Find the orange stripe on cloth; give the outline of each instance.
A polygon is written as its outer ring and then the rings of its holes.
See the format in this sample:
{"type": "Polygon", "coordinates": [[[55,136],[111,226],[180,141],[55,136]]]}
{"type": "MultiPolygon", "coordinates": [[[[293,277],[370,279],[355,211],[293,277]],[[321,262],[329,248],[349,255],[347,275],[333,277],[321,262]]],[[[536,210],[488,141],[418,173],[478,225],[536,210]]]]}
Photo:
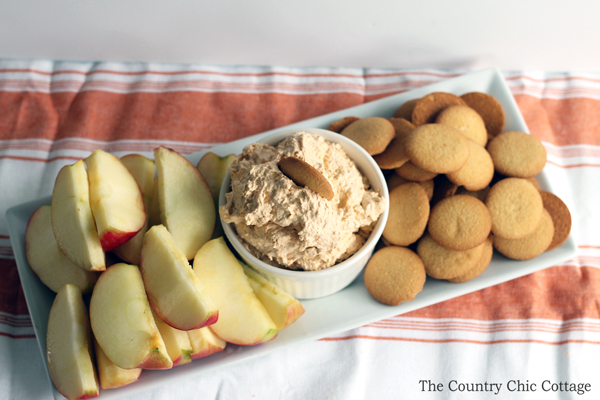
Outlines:
{"type": "Polygon", "coordinates": [[[579,144],[600,145],[600,108],[600,100],[585,98],[571,98],[559,100],[543,99],[525,95],[517,95],[515,97],[531,133],[541,140],[560,146],[579,144]]]}
{"type": "Polygon", "coordinates": [[[166,140],[211,143],[220,143],[232,141],[278,127],[363,103],[362,95],[341,93],[309,95],[303,96],[274,93],[259,94],[180,92],[120,94],[96,91],[87,91],[79,93],[60,93],[48,94],[32,92],[1,92],[0,97],[0,132],[4,132],[2,139],[28,139],[33,138],[54,140],[71,137],[80,137],[94,140],[109,141],[128,139],[166,140]]]}
{"type": "Polygon", "coordinates": [[[562,345],[570,343],[580,343],[600,345],[600,342],[594,341],[574,339],[570,339],[558,341],[548,341],[532,339],[512,339],[492,340],[486,341],[480,340],[458,339],[429,339],[407,338],[381,336],[363,335],[349,335],[351,336],[328,338],[323,338],[319,341],[340,341],[360,339],[377,340],[410,342],[431,343],[439,344],[442,343],[463,343],[489,345],[495,344],[516,343],[535,343],[549,345],[562,345]]]}
{"type": "Polygon", "coordinates": [[[441,321],[432,320],[428,323],[416,320],[399,318],[401,319],[388,319],[372,323],[366,326],[380,329],[426,331],[430,332],[453,331],[483,333],[514,332],[531,331],[556,334],[577,331],[600,332],[600,324],[587,321],[574,321],[557,324],[553,323],[540,322],[540,320],[531,321],[525,320],[500,321],[491,323],[483,322],[466,321],[457,319],[449,320],[445,319],[441,321]]]}
{"type": "Polygon", "coordinates": [[[556,266],[520,278],[405,314],[408,317],[431,318],[435,319],[446,318],[474,319],[479,320],[536,319],[569,320],[583,318],[600,319],[600,309],[598,301],[600,297],[600,272],[599,268],[589,267],[556,266]]]}

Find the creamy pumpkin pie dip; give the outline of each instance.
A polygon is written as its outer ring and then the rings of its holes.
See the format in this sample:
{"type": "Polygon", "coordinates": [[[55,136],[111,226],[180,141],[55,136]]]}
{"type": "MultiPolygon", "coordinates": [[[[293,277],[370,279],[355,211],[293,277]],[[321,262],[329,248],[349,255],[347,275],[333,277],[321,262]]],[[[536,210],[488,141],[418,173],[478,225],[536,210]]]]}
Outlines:
{"type": "Polygon", "coordinates": [[[296,132],[274,147],[265,144],[255,143],[247,146],[230,167],[231,183],[231,192],[226,194],[227,203],[218,209],[225,223],[233,223],[238,234],[246,246],[255,256],[272,265],[297,270],[315,271],[330,267],[346,259],[359,250],[385,208],[385,200],[381,194],[371,189],[368,181],[361,173],[339,144],[329,142],[320,136],[304,132],[296,132]],[[283,156],[299,158],[320,172],[330,182],[334,195],[330,201],[309,188],[297,185],[278,168],[278,162],[283,156]]]}

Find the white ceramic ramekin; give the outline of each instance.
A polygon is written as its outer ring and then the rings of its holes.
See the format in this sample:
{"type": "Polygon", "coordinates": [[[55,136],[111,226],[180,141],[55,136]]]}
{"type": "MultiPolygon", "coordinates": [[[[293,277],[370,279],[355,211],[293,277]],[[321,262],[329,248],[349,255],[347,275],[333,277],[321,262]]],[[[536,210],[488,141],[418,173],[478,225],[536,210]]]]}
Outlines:
{"type": "MultiPolygon", "coordinates": [[[[339,291],[352,283],[366,265],[372,254],[376,244],[382,233],[388,217],[389,207],[389,195],[385,179],[380,169],[371,156],[361,147],[353,141],[337,133],[321,129],[300,129],[303,131],[319,135],[323,137],[328,141],[340,144],[349,157],[354,161],[361,173],[367,177],[373,189],[381,193],[386,201],[386,207],[371,234],[361,249],[351,257],[342,262],[324,270],[316,271],[303,271],[291,270],[275,267],[260,260],[247,250],[237,234],[233,225],[221,221],[226,235],[232,245],[246,263],[281,288],[296,298],[303,299],[309,299],[323,297],[339,291]]],[[[274,146],[299,129],[290,129],[277,132],[258,141],[274,146]]],[[[219,202],[220,206],[225,204],[225,194],[230,191],[230,175],[227,171],[221,190],[219,202]]]]}

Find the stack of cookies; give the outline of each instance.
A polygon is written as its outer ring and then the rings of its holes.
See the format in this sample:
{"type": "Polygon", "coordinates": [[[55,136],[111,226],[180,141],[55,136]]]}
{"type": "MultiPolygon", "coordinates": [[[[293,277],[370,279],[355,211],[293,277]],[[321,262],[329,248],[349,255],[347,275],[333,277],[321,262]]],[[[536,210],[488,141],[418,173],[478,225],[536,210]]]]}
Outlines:
{"type": "Polygon", "coordinates": [[[390,199],[389,217],[382,236],[383,247],[376,252],[365,269],[365,285],[375,299],[385,304],[395,305],[412,299],[422,290],[426,276],[456,282],[464,282],[479,276],[490,263],[494,249],[510,259],[528,260],[563,243],[569,235],[571,223],[570,211],[558,197],[541,189],[535,177],[546,165],[546,150],[538,139],[524,132],[504,131],[505,117],[500,103],[490,95],[478,92],[467,93],[459,97],[450,93],[436,92],[407,102],[399,107],[392,118],[371,117],[367,118],[347,117],[332,124],[329,128],[355,141],[371,154],[387,176],[390,199]]]}

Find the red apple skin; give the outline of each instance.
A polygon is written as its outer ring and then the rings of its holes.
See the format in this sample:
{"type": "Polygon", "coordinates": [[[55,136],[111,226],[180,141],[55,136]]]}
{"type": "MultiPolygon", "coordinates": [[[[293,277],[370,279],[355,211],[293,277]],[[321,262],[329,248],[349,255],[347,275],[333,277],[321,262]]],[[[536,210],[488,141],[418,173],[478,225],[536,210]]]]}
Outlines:
{"type": "Polygon", "coordinates": [[[171,369],[174,365],[171,363],[167,364],[163,358],[159,354],[157,350],[153,350],[147,356],[144,360],[137,368],[152,370],[162,370],[171,369]]]}
{"type": "MultiPolygon", "coordinates": [[[[176,329],[183,330],[180,328],[172,325],[164,315],[159,312],[160,311],[156,305],[154,298],[148,294],[148,300],[152,309],[160,319],[164,321],[168,325],[176,329]]],[[[211,325],[217,322],[219,314],[218,310],[213,313],[208,315],[206,320],[199,324],[198,326],[190,328],[189,330],[198,329],[207,326],[211,325]]],[[[144,277],[143,273],[141,277],[144,277]]]]}
{"type": "Polygon", "coordinates": [[[304,314],[305,311],[302,305],[299,302],[292,304],[287,307],[288,311],[288,318],[284,325],[281,329],[283,329],[287,327],[297,320],[300,316],[304,314]]]}
{"type": "Polygon", "coordinates": [[[199,327],[200,328],[202,327],[211,325],[217,322],[218,320],[218,315],[219,317],[218,311],[210,315],[205,324],[199,327]]]}
{"type": "Polygon", "coordinates": [[[109,252],[122,245],[129,240],[139,232],[139,230],[134,232],[108,231],[102,234],[100,238],[100,242],[104,252],[109,252]]]}
{"type": "Polygon", "coordinates": [[[81,400],[92,398],[99,397],[99,393],[94,393],[90,394],[87,394],[82,397],[78,398],[81,400]]]}
{"type": "Polygon", "coordinates": [[[204,351],[194,354],[191,355],[192,360],[203,358],[224,350],[224,348],[221,348],[217,346],[209,345],[204,351]]]}
{"type": "Polygon", "coordinates": [[[173,360],[173,367],[175,367],[179,365],[179,364],[182,360],[182,356],[180,355],[177,359],[173,360]]]}

